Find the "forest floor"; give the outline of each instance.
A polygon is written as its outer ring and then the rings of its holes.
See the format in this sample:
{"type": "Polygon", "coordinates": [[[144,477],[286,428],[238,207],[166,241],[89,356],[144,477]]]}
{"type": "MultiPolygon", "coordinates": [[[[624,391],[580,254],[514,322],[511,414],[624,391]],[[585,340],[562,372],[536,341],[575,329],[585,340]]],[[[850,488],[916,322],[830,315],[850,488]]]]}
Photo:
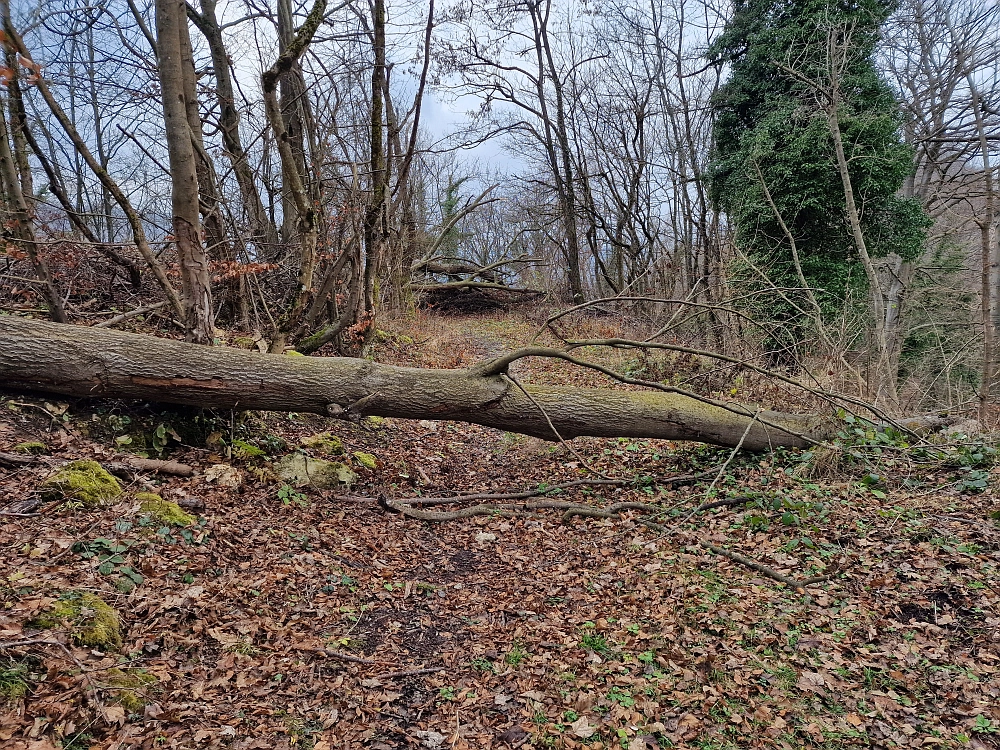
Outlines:
{"type": "MultiPolygon", "coordinates": [[[[847,431],[854,456],[823,468],[813,452],[732,455],[728,450],[664,441],[577,439],[570,447],[470,425],[369,419],[357,425],[302,415],[208,415],[107,401],[58,402],[6,393],[0,406],[0,452],[26,441],[44,442],[48,458],[0,473],[0,506],[36,494],[54,459],[122,460],[119,449],[152,446],[197,469],[194,477],[141,476],[115,504],[90,510],[52,502],[30,517],[0,516],[0,745],[7,750],[158,748],[446,749],[539,747],[641,750],[684,748],[1000,747],[1000,523],[991,448],[970,442],[914,454],[847,431]],[[537,490],[598,474],[629,480],[623,486],[577,485],[557,498],[602,506],[625,501],[656,504],[609,518],[563,518],[559,510],[431,523],[388,512],[373,501],[467,493],[537,490]],[[349,490],[296,489],[273,481],[260,457],[226,458],[225,445],[239,438],[273,457],[295,450],[306,437],[330,430],[348,451],[375,456],[374,470],[352,457],[360,481],[349,490]],[[69,619],[41,631],[27,623],[72,592],[95,594],[118,611],[123,639],[118,650],[80,646],[69,619]],[[198,524],[186,528],[145,526],[133,493],[149,488],[196,509],[198,524]],[[706,547],[705,542],[743,555],[788,578],[827,577],[797,590],[706,547]],[[214,466],[229,464],[238,487],[223,487],[214,466]],[[694,514],[700,503],[727,498],[733,503],[694,514]],[[703,472],[695,484],[675,478],[703,472]]],[[[471,363],[531,337],[532,323],[515,316],[441,318],[423,315],[411,330],[401,325],[383,337],[375,356],[396,363],[452,367],[471,363]]],[[[548,362],[521,362],[519,378],[592,384],[592,377],[548,362]]]]}

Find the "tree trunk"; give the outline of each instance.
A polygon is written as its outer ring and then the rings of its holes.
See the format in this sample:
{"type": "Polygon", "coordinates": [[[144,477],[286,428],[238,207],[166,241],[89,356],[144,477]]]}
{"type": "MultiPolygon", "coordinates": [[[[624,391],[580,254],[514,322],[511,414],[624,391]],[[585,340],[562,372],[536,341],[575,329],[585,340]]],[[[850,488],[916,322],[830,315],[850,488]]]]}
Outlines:
{"type": "MultiPolygon", "coordinates": [[[[216,14],[216,0],[201,0],[201,15],[188,6],[188,17],[195,23],[205,36],[212,59],[216,85],[216,96],[219,109],[219,127],[224,148],[232,164],[234,175],[239,186],[244,211],[255,243],[264,245],[266,249],[263,254],[271,258],[278,243],[278,232],[269,219],[257,188],[252,169],[240,135],[240,118],[236,103],[235,89],[230,71],[229,57],[216,14]]],[[[261,248],[256,249],[257,257],[261,257],[261,248]]]]}
{"type": "Polygon", "coordinates": [[[761,450],[779,446],[803,447],[834,434],[837,424],[827,417],[753,410],[733,404],[732,410],[679,394],[525,385],[523,391],[489,365],[453,371],[396,367],[359,359],[296,357],[260,354],[236,349],[202,347],[186,343],[114,331],[0,316],[0,380],[4,387],[82,397],[108,397],[159,401],[208,408],[308,412],[348,418],[366,415],[403,418],[465,421],[554,441],[553,426],[564,439],[582,436],[676,439],[761,450]]]}
{"type": "MultiPolygon", "coordinates": [[[[294,169],[296,178],[308,188],[309,177],[306,162],[305,135],[306,118],[303,111],[307,103],[307,91],[300,57],[296,57],[279,75],[280,108],[284,130],[283,138],[293,156],[291,163],[282,157],[283,180],[282,185],[282,206],[283,218],[281,230],[281,238],[286,247],[293,243],[300,228],[300,201],[292,194],[293,176],[289,173],[294,169]]],[[[294,41],[296,34],[291,0],[277,0],[277,31],[279,46],[279,55],[283,54],[294,41]]]]}
{"type": "Polygon", "coordinates": [[[364,281],[364,314],[367,320],[374,321],[378,301],[377,280],[386,244],[386,193],[388,185],[387,162],[383,135],[384,127],[384,95],[386,87],[386,44],[385,31],[386,15],[385,0],[374,0],[373,13],[373,52],[374,62],[371,79],[371,106],[369,126],[371,190],[370,202],[366,210],[364,226],[365,252],[364,281]]]}
{"type": "Polygon", "coordinates": [[[156,0],[157,56],[172,186],[172,221],[182,283],[184,315],[184,324],[189,340],[203,344],[211,344],[214,336],[214,319],[208,259],[200,237],[199,185],[194,144],[189,121],[187,101],[190,95],[185,80],[184,66],[191,63],[190,43],[186,29],[187,19],[183,0],[156,0]]]}
{"type": "Polygon", "coordinates": [[[316,208],[301,173],[298,169],[292,139],[286,131],[277,92],[282,76],[294,67],[311,42],[323,18],[327,0],[315,0],[313,7],[292,41],[287,44],[273,65],[261,74],[261,80],[266,116],[274,135],[282,166],[284,179],[283,190],[293,199],[296,211],[300,254],[297,290],[284,321],[276,332],[271,344],[271,350],[277,352],[282,350],[290,332],[297,330],[312,292],[318,237],[318,220],[316,208]]]}

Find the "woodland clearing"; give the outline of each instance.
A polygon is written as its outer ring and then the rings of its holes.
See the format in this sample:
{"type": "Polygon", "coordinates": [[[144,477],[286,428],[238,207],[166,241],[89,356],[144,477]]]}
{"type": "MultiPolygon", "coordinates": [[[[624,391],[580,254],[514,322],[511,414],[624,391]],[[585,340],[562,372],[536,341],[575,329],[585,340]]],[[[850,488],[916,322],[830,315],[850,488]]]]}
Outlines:
{"type": "MultiPolygon", "coordinates": [[[[369,419],[356,424],[300,414],[212,414],[125,402],[45,399],[6,393],[0,411],[0,449],[43,442],[47,455],[3,471],[0,492],[12,504],[41,492],[43,480],[61,460],[124,461],[129,450],[189,465],[194,476],[136,472],[118,503],[90,509],[52,501],[28,513],[0,515],[0,732],[0,744],[11,749],[166,747],[300,748],[683,748],[1000,747],[1000,538],[991,447],[969,438],[915,452],[845,422],[842,457],[822,465],[818,450],[750,454],[674,441],[581,438],[563,445],[464,423],[369,419]],[[267,471],[268,462],[329,431],[359,479],[350,489],[318,490],[283,484],[267,471]],[[613,517],[579,517],[551,505],[504,518],[497,512],[438,524],[390,511],[458,493],[533,493],[533,498],[466,498],[468,502],[620,505],[613,517]],[[75,643],[72,621],[41,631],[28,623],[70,591],[96,595],[116,609],[121,622],[122,646],[105,650],[75,643]],[[132,499],[153,490],[199,519],[191,526],[158,525],[132,499]],[[788,587],[769,574],[797,582],[821,579],[804,587],[788,587]]],[[[518,315],[446,317],[423,313],[412,326],[382,333],[375,355],[379,361],[426,367],[460,367],[488,358],[531,336],[532,324],[518,315]]],[[[595,386],[598,376],[545,359],[516,362],[519,380],[595,386]]],[[[611,351],[608,364],[626,369],[652,366],[611,351]]],[[[760,383],[742,398],[789,401],[760,383]]],[[[683,380],[690,364],[672,360],[683,380]]]]}

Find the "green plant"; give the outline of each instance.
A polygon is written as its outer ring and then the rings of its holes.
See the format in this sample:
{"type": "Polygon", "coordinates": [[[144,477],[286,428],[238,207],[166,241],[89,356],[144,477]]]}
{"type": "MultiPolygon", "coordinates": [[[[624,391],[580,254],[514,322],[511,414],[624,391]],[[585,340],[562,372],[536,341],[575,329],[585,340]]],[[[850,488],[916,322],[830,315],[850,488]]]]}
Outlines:
{"type": "Polygon", "coordinates": [[[173,439],[178,443],[182,442],[180,436],[173,428],[166,424],[160,423],[153,430],[150,437],[153,450],[158,454],[162,455],[168,446],[170,440],[173,439]]]}
{"type": "Polygon", "coordinates": [[[72,736],[62,740],[61,745],[62,750],[88,750],[91,746],[93,739],[92,735],[87,732],[81,732],[72,736]]]}
{"type": "Polygon", "coordinates": [[[452,701],[456,699],[457,692],[455,687],[450,686],[446,686],[439,689],[438,694],[439,700],[446,701],[452,701]]]}
{"type": "Polygon", "coordinates": [[[1000,734],[1000,726],[984,715],[981,714],[976,717],[972,730],[976,734],[1000,734]]]}
{"type": "Polygon", "coordinates": [[[589,632],[585,632],[581,637],[581,648],[595,652],[602,655],[606,655],[610,653],[611,649],[604,636],[597,633],[589,632]]]}
{"type": "Polygon", "coordinates": [[[495,673],[495,668],[492,661],[485,657],[476,657],[469,663],[472,668],[484,673],[491,674],[495,673]]]}
{"type": "Polygon", "coordinates": [[[520,641],[515,641],[508,652],[505,657],[505,662],[511,666],[517,666],[527,657],[528,653],[520,641]]]}
{"type": "Polygon", "coordinates": [[[29,667],[26,661],[17,661],[7,658],[0,658],[0,707],[5,703],[14,701],[25,696],[29,687],[29,667]]]}
{"type": "MultiPolygon", "coordinates": [[[[882,78],[873,60],[879,39],[879,29],[895,8],[888,0],[857,4],[789,4],[773,0],[742,0],[736,4],[722,35],[711,46],[707,55],[714,63],[730,65],[730,76],[712,100],[714,148],[708,172],[710,197],[727,215],[738,246],[745,248],[758,267],[767,264],[773,284],[788,287],[812,286],[822,311],[827,316],[842,314],[844,305],[864,282],[848,222],[847,200],[834,145],[836,133],[850,167],[852,196],[865,208],[859,219],[870,257],[881,257],[893,253],[910,260],[921,252],[928,220],[918,201],[896,195],[913,166],[913,150],[899,137],[902,116],[891,87],[882,78]],[[828,55],[827,38],[843,39],[837,55],[828,55]],[[824,97],[836,97],[841,106],[831,112],[824,97]],[[834,85],[831,65],[838,69],[834,85]]],[[[770,345],[797,345],[805,332],[802,312],[786,297],[770,298],[765,313],[782,325],[770,345]]],[[[750,284],[755,282],[748,267],[744,272],[750,284]]]]}
{"type": "Polygon", "coordinates": [[[135,540],[126,540],[118,541],[107,538],[101,537],[88,542],[77,542],[72,546],[73,551],[79,554],[82,559],[89,560],[95,560],[98,564],[97,570],[99,574],[106,576],[116,575],[120,577],[115,582],[116,587],[123,592],[127,592],[142,584],[144,580],[143,576],[126,562],[124,555],[139,542],[135,540]]]}
{"type": "Polygon", "coordinates": [[[612,702],[617,703],[623,707],[630,708],[635,705],[635,700],[630,692],[617,686],[613,686],[609,691],[607,695],[607,699],[612,702]]]}
{"type": "Polygon", "coordinates": [[[964,476],[955,483],[955,487],[960,493],[979,494],[985,491],[989,484],[989,479],[990,475],[989,471],[980,469],[969,469],[964,476]]]}
{"type": "Polygon", "coordinates": [[[300,507],[307,507],[307,497],[304,493],[300,492],[288,484],[284,484],[278,491],[277,495],[284,505],[290,505],[294,503],[300,507]]]}

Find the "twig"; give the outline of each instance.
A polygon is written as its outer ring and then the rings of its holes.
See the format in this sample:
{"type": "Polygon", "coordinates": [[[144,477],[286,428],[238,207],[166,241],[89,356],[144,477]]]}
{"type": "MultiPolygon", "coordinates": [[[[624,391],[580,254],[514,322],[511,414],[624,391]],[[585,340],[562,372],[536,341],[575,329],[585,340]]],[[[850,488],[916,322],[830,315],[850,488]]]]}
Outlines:
{"type": "Polygon", "coordinates": [[[750,431],[760,415],[760,408],[758,407],[752,419],[748,424],[736,446],[730,453],[726,460],[720,468],[714,479],[705,493],[706,496],[710,495],[730,464],[742,447],[750,431]]]}
{"type": "Polygon", "coordinates": [[[421,668],[380,674],[375,676],[374,679],[395,679],[412,676],[435,673],[445,671],[447,667],[431,667],[427,668],[421,668]]]}
{"type": "MultiPolygon", "coordinates": [[[[700,395],[692,391],[658,382],[629,377],[602,365],[578,358],[562,350],[545,347],[528,347],[509,352],[495,359],[486,361],[469,368],[468,372],[473,375],[486,378],[506,375],[511,364],[520,359],[528,357],[544,357],[563,360],[575,365],[599,372],[621,383],[646,387],[663,392],[683,396],[708,405],[714,406],[741,417],[754,417],[754,412],[743,406],[700,395]]],[[[781,433],[798,438],[808,445],[819,445],[823,442],[790,426],[777,423],[769,419],[761,418],[758,413],[756,421],[781,433]]]]}
{"type": "Polygon", "coordinates": [[[63,644],[57,641],[49,639],[23,639],[25,640],[0,642],[0,650],[4,650],[32,645],[53,645],[63,647],[63,644]]]}
{"type": "Polygon", "coordinates": [[[165,300],[148,306],[136,308],[131,311],[118,315],[93,326],[95,328],[105,328],[110,327],[129,319],[146,313],[158,310],[170,304],[170,300],[165,300]]]}
{"type": "Polygon", "coordinates": [[[296,650],[327,656],[342,661],[353,663],[369,665],[382,665],[393,666],[397,664],[393,662],[364,658],[331,649],[296,647],[296,650]]]}

